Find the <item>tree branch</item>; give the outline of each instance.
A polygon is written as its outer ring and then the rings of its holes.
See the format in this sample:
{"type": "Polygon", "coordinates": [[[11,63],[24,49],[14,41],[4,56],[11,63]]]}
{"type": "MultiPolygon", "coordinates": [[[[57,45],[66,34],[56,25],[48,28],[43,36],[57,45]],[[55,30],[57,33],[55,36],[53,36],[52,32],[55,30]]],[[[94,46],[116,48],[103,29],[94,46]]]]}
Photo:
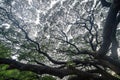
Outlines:
{"type": "Polygon", "coordinates": [[[38,74],[42,75],[43,74],[48,74],[60,77],[61,78],[63,78],[65,76],[74,74],[78,75],[82,77],[89,77],[87,78],[92,77],[96,77],[98,76],[87,72],[86,72],[78,70],[63,69],[53,68],[46,66],[38,65],[40,66],[36,65],[28,64],[21,63],[17,61],[10,59],[0,58],[0,64],[8,64],[9,66],[8,70],[9,69],[17,69],[21,71],[31,71],[38,74]]]}
{"type": "Polygon", "coordinates": [[[111,3],[110,3],[105,0],[101,0],[101,3],[103,7],[110,7],[111,3]]]}
{"type": "Polygon", "coordinates": [[[111,44],[112,40],[112,36],[114,33],[112,32],[115,32],[117,25],[115,25],[116,23],[116,17],[119,10],[118,5],[119,3],[114,4],[116,3],[112,3],[110,9],[108,13],[108,15],[106,19],[105,25],[103,31],[103,41],[102,45],[98,51],[99,56],[103,56],[106,55],[106,54],[109,50],[109,48],[111,44]]]}

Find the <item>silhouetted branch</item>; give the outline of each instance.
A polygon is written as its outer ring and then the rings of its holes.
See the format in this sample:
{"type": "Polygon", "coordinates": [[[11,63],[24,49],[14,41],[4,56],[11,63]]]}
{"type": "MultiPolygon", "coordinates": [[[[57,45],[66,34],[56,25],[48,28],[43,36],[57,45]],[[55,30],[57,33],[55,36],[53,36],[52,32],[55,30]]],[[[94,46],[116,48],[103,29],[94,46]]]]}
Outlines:
{"type": "Polygon", "coordinates": [[[110,7],[111,3],[110,3],[105,0],[101,0],[101,3],[103,7],[110,7]]]}
{"type": "MultiPolygon", "coordinates": [[[[1,7],[0,8],[1,9],[5,11],[7,16],[9,20],[11,20],[14,25],[18,28],[25,34],[25,38],[29,41],[35,44],[36,45],[36,49],[38,52],[38,53],[42,54],[48,58],[52,63],[57,64],[65,64],[66,62],[57,61],[51,58],[47,53],[43,52],[40,48],[40,46],[38,42],[33,40],[29,37],[27,32],[22,28],[25,26],[27,25],[25,25],[21,26],[18,21],[19,20],[16,20],[12,14],[13,13],[7,12],[7,10],[1,7]]],[[[12,11],[11,10],[11,12],[12,12],[12,11]]]]}
{"type": "MultiPolygon", "coordinates": [[[[120,3],[117,3],[115,4],[114,2],[112,5],[111,3],[110,11],[109,9],[108,15],[106,19],[105,25],[103,31],[103,42],[101,47],[98,52],[99,56],[103,56],[106,55],[106,54],[109,50],[110,45],[111,45],[112,40],[112,36],[116,30],[117,25],[114,24],[116,24],[116,20],[117,14],[119,10],[118,6],[115,6],[119,4],[120,3]]],[[[120,6],[119,5],[119,7],[120,7],[120,6]]]]}
{"type": "Polygon", "coordinates": [[[77,51],[79,54],[80,51],[78,47],[74,44],[68,41],[62,39],[56,38],[54,38],[60,40],[67,43],[68,44],[69,44],[74,47],[77,51]]]}
{"type": "Polygon", "coordinates": [[[87,78],[92,77],[90,78],[95,77],[96,77],[98,76],[87,72],[86,72],[78,70],[63,69],[52,68],[50,67],[39,65],[40,66],[36,65],[28,64],[21,63],[17,61],[9,59],[1,58],[0,59],[0,64],[8,64],[9,65],[9,69],[17,69],[21,71],[31,71],[38,74],[42,75],[43,74],[49,74],[60,77],[61,78],[63,78],[65,76],[74,74],[78,75],[82,77],[89,77],[87,78]]]}

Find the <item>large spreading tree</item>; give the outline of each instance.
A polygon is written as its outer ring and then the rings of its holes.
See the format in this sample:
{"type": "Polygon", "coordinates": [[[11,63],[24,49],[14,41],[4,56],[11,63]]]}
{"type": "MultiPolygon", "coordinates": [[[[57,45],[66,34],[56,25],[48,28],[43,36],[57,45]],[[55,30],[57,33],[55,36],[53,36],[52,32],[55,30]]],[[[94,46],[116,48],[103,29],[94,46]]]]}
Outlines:
{"type": "Polygon", "coordinates": [[[50,75],[58,78],[72,80],[120,80],[120,71],[119,46],[120,32],[119,28],[120,16],[120,0],[0,0],[0,65],[8,65],[5,70],[11,70],[16,69],[20,71],[29,71],[37,74],[37,77],[44,75],[50,75]]]}

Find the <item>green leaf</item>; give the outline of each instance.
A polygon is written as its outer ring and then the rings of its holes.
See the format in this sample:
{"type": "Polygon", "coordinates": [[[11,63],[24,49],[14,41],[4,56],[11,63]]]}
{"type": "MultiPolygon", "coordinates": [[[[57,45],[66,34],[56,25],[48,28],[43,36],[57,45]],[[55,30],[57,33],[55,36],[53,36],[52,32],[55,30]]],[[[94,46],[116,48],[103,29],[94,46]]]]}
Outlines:
{"type": "Polygon", "coordinates": [[[50,76],[43,76],[41,80],[56,80],[54,77],[50,76]]]}

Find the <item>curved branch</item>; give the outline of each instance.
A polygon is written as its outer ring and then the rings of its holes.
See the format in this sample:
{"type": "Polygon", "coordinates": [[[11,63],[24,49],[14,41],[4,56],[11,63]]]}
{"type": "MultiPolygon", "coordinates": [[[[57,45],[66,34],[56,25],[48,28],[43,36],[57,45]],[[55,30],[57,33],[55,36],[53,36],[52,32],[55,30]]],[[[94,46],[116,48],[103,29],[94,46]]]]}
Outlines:
{"type": "Polygon", "coordinates": [[[67,43],[68,44],[69,44],[74,47],[77,51],[79,54],[80,51],[78,47],[74,44],[68,41],[62,39],[56,38],[54,38],[60,40],[67,43]]]}
{"type": "MultiPolygon", "coordinates": [[[[117,27],[113,28],[115,29],[113,32],[112,37],[112,41],[111,54],[112,52],[111,57],[114,59],[118,59],[118,52],[117,51],[119,44],[116,38],[116,35],[117,27]]],[[[117,26],[119,24],[120,20],[120,13],[117,17],[115,26],[117,26]]]]}
{"type": "Polygon", "coordinates": [[[112,36],[116,30],[117,25],[115,25],[116,23],[116,18],[119,10],[118,6],[119,8],[119,3],[112,3],[112,4],[109,11],[108,15],[106,19],[105,25],[103,31],[103,42],[101,47],[98,51],[99,56],[103,56],[106,55],[106,54],[108,51],[112,41],[112,36]]]}
{"type": "Polygon", "coordinates": [[[101,0],[101,3],[103,7],[105,6],[106,7],[110,7],[111,3],[110,3],[105,0],[101,0]]]}
{"type": "MultiPolygon", "coordinates": [[[[88,72],[86,71],[82,71],[77,69],[73,69],[67,68],[68,69],[60,68],[54,68],[43,65],[40,65],[26,64],[10,59],[0,58],[0,64],[6,64],[10,66],[6,69],[17,69],[21,71],[31,71],[35,73],[40,75],[44,74],[48,74],[56,76],[60,78],[62,78],[69,75],[77,75],[82,78],[85,78],[85,80],[87,76],[87,79],[92,78],[97,78],[97,80],[99,76],[100,78],[100,76],[95,74],[95,73],[88,72]]],[[[102,61],[102,65],[103,65],[107,66],[108,64],[108,62],[102,61]]],[[[117,80],[117,78],[113,77],[112,80],[117,80]]],[[[104,73],[100,71],[100,73],[104,75],[104,73]]],[[[108,75],[111,77],[112,77],[112,75],[108,75]]],[[[95,63],[93,64],[97,66],[95,63]]],[[[119,73],[119,69],[117,72],[119,73]]],[[[108,79],[106,75],[104,77],[106,77],[108,79]]],[[[117,70],[115,67],[114,68],[117,70]]],[[[102,77],[104,76],[101,76],[102,77]]]]}
{"type": "Polygon", "coordinates": [[[0,58],[0,64],[8,64],[9,66],[8,70],[9,69],[17,69],[21,71],[31,71],[38,74],[42,75],[43,74],[48,74],[60,77],[61,78],[63,78],[65,76],[74,74],[78,75],[82,77],[86,77],[91,78],[97,77],[98,76],[87,72],[86,72],[78,70],[63,69],[51,68],[51,67],[39,65],[40,66],[36,65],[28,64],[21,63],[17,61],[10,59],[0,58]]]}
{"type": "Polygon", "coordinates": [[[5,11],[6,15],[7,16],[9,20],[11,20],[14,25],[18,27],[16,28],[18,28],[25,34],[25,38],[29,41],[35,44],[36,45],[36,49],[38,52],[39,53],[40,53],[47,57],[52,63],[57,64],[66,64],[66,62],[58,61],[57,61],[53,59],[46,53],[42,51],[41,51],[39,43],[33,40],[29,37],[27,32],[22,28],[23,27],[27,25],[23,25],[22,27],[20,25],[18,21],[19,20],[16,20],[12,14],[12,10],[11,12],[9,12],[5,9],[1,7],[0,8],[1,9],[4,11],[5,11]]]}

